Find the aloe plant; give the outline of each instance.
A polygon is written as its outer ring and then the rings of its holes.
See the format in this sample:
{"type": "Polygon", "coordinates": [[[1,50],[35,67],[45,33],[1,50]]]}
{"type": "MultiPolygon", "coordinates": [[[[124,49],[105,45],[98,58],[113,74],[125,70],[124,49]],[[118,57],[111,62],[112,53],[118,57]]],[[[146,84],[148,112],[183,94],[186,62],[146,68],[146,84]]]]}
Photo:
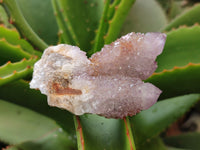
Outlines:
{"type": "Polygon", "coordinates": [[[147,4],[145,0],[50,0],[28,0],[1,0],[0,11],[0,109],[0,147],[9,150],[56,150],[73,149],[86,150],[147,150],[153,150],[192,149],[196,150],[200,149],[199,143],[194,141],[200,141],[200,134],[198,130],[193,132],[186,133],[172,134],[175,136],[168,136],[168,128],[178,120],[180,121],[188,118],[189,114],[199,111],[200,88],[199,84],[200,78],[200,20],[199,16],[200,10],[200,4],[196,4],[192,1],[183,2],[174,0],[149,0],[147,4]],[[38,91],[29,88],[29,82],[32,77],[34,63],[39,60],[44,49],[51,45],[62,43],[79,46],[83,50],[90,56],[101,49],[105,44],[109,44],[122,35],[131,32],[163,32],[167,34],[167,40],[162,54],[157,57],[158,66],[157,70],[144,82],[151,82],[163,91],[157,103],[150,108],[141,112],[133,117],[127,117],[123,119],[110,119],[92,114],[87,114],[80,116],[76,116],[65,110],[48,106],[46,101],[47,97],[38,91]]]}

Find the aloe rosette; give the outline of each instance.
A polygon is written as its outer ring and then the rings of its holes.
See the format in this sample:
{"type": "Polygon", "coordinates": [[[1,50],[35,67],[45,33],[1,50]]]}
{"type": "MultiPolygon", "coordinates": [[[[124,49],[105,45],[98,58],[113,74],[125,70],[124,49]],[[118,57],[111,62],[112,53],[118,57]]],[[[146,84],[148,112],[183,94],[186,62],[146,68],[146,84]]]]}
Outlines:
{"type": "MultiPolygon", "coordinates": [[[[6,149],[25,150],[40,149],[44,150],[65,149],[93,150],[112,149],[119,150],[172,149],[200,149],[198,143],[194,139],[199,140],[199,131],[182,133],[180,128],[179,133],[169,137],[168,127],[180,118],[190,112],[184,120],[190,119],[190,115],[199,111],[198,104],[200,89],[199,83],[200,69],[200,46],[199,5],[190,0],[186,4],[176,0],[170,1],[152,0],[147,3],[143,0],[83,0],[54,0],[50,1],[30,0],[2,0],[0,7],[0,119],[0,147],[6,149]],[[44,57],[47,51],[43,52],[48,47],[57,44],[66,47],[73,44],[71,51],[75,52],[75,56],[67,62],[64,71],[73,74],[73,69],[69,69],[74,64],[70,62],[80,54],[84,61],[90,63],[89,67],[84,63],[84,67],[76,66],[76,70],[83,69],[81,73],[87,73],[78,80],[78,76],[74,75],[75,79],[65,78],[69,81],[74,83],[75,88],[82,89],[86,81],[103,88],[94,88],[88,92],[95,97],[99,97],[106,103],[110,96],[108,92],[114,93],[118,90],[122,90],[121,97],[117,96],[109,102],[117,101],[117,106],[121,106],[121,100],[126,99],[129,103],[120,111],[106,113],[97,109],[88,109],[96,111],[84,111],[77,116],[66,110],[48,106],[46,101],[50,94],[47,92],[47,97],[34,89],[30,89],[29,84],[32,79],[34,65],[44,57]],[[127,86],[134,80],[137,78],[137,82],[147,85],[154,85],[162,91],[157,103],[156,98],[149,103],[147,109],[141,105],[133,109],[131,101],[135,101],[128,88],[119,88],[122,82],[127,86]],[[140,45],[136,42],[132,45],[124,40],[116,38],[131,32],[164,32],[167,38],[162,53],[156,51],[156,46],[151,35],[144,52],[134,59],[138,51],[131,53],[138,45],[141,49],[145,44],[140,45]],[[137,69],[146,69],[139,72],[134,70],[139,62],[142,66],[137,69]],[[150,56],[152,51],[157,53],[152,56],[151,62],[146,56],[150,56]],[[113,44],[118,42],[122,42],[116,50],[113,44]],[[121,79],[119,83],[114,81],[114,75],[121,79]],[[104,93],[99,96],[94,91],[100,90],[104,93]],[[130,51],[126,54],[122,50],[123,46],[130,51]],[[104,116],[118,118],[124,119],[105,118],[104,116]],[[157,68],[155,64],[151,67],[156,58],[157,68]],[[127,56],[131,57],[130,61],[126,60],[127,56]],[[147,71],[149,75],[140,74],[147,71]],[[129,63],[132,69],[127,69],[129,63]],[[104,87],[109,84],[109,90],[104,87]],[[130,116],[126,117],[130,109],[130,116]],[[151,53],[146,51],[152,48],[151,53]],[[123,110],[128,107],[128,112],[123,110]],[[112,55],[106,56],[112,51],[112,55]],[[135,114],[136,108],[139,113],[135,114]],[[112,87],[111,83],[117,85],[112,87]]],[[[54,84],[52,103],[58,97],[58,93],[70,92],[69,87],[65,85],[54,84]]],[[[60,61],[60,54],[52,52],[60,61]]],[[[102,103],[97,108],[107,108],[102,103]]],[[[58,77],[54,71],[51,76],[58,77]]],[[[65,47],[62,51],[69,51],[65,47]]],[[[71,100],[68,95],[67,99],[71,100]]]]}

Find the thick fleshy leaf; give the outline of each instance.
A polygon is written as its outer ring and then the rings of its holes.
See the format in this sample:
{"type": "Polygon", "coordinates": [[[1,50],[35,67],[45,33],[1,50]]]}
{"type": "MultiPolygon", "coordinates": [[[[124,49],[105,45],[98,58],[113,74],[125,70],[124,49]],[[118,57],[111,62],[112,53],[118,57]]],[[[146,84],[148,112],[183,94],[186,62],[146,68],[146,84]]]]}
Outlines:
{"type": "Polygon", "coordinates": [[[161,138],[157,137],[156,137],[154,138],[153,138],[145,143],[145,144],[135,148],[137,148],[137,150],[168,150],[168,149],[163,142],[161,138]]]}
{"type": "Polygon", "coordinates": [[[65,21],[61,23],[64,24],[62,28],[60,23],[57,25],[60,25],[60,29],[61,31],[65,25],[69,30],[69,32],[71,37],[77,46],[86,51],[90,49],[91,47],[91,42],[94,38],[95,34],[95,30],[97,29],[101,15],[102,15],[103,5],[103,0],[89,0],[85,1],[75,0],[58,0],[57,2],[59,9],[62,13],[62,20],[64,20],[65,21]]]}
{"type": "Polygon", "coordinates": [[[7,146],[7,147],[2,150],[18,150],[20,149],[15,146],[7,146]]]}
{"type": "Polygon", "coordinates": [[[147,81],[152,83],[159,87],[163,92],[160,99],[191,93],[199,93],[200,91],[199,84],[198,84],[200,72],[199,73],[200,53],[200,48],[199,50],[200,44],[199,42],[200,38],[200,26],[195,26],[191,27],[185,27],[177,29],[167,33],[167,38],[165,46],[163,52],[157,59],[158,63],[158,67],[156,71],[157,73],[153,74],[147,81]],[[177,86],[171,86],[175,84],[177,86]]]}
{"type": "Polygon", "coordinates": [[[172,28],[176,28],[182,25],[185,25],[190,26],[195,24],[196,23],[200,23],[200,16],[199,18],[200,10],[200,4],[195,5],[194,7],[192,7],[188,10],[184,12],[180,15],[177,17],[172,21],[162,30],[167,31],[168,31],[172,29],[172,28]]]}
{"type": "MultiPolygon", "coordinates": [[[[108,13],[110,10],[110,6],[111,0],[106,0],[104,4],[104,7],[102,16],[97,30],[96,31],[96,35],[94,41],[92,41],[93,45],[91,50],[89,52],[89,56],[90,56],[101,49],[103,47],[104,43],[104,37],[108,29],[108,13]]],[[[113,2],[116,3],[117,3],[117,1],[113,2]]]]}
{"type": "Polygon", "coordinates": [[[160,95],[159,99],[163,99],[171,97],[178,96],[191,93],[200,93],[200,88],[199,84],[200,80],[200,64],[195,64],[189,63],[189,64],[183,67],[174,67],[173,69],[169,70],[164,70],[164,71],[159,73],[155,73],[149,78],[146,81],[151,83],[155,85],[161,89],[162,90],[162,94],[160,95]]]}
{"type": "MultiPolygon", "coordinates": [[[[0,87],[0,98],[13,103],[16,104],[17,104],[35,111],[40,113],[53,119],[59,124],[63,127],[64,130],[68,133],[73,136],[75,134],[73,120],[73,116],[69,113],[66,111],[60,109],[49,107],[47,104],[47,100],[46,96],[41,94],[39,91],[35,90],[31,90],[28,83],[22,80],[18,81],[15,81],[0,87]]],[[[73,137],[72,140],[75,140],[73,137]]]]}
{"type": "Polygon", "coordinates": [[[28,141],[14,146],[20,150],[74,150],[75,148],[73,144],[75,143],[71,143],[71,139],[72,137],[67,135],[67,134],[62,131],[62,128],[58,128],[60,129],[55,130],[48,134],[43,137],[36,140],[28,141]]]}
{"type": "Polygon", "coordinates": [[[169,70],[175,67],[181,67],[185,66],[189,63],[200,63],[200,37],[200,26],[196,25],[198,26],[189,27],[185,27],[177,29],[167,33],[167,38],[165,46],[162,54],[158,56],[157,60],[158,62],[158,67],[156,71],[157,72],[161,72],[165,69],[169,70]]]}
{"type": "Polygon", "coordinates": [[[111,119],[106,119],[106,118],[94,115],[84,115],[75,120],[78,142],[78,149],[81,150],[85,149],[86,150],[94,150],[94,146],[96,150],[102,150],[106,149],[111,150],[135,150],[135,147],[133,142],[132,135],[130,128],[129,122],[126,118],[126,124],[123,120],[111,119]]]}
{"type": "Polygon", "coordinates": [[[0,139],[5,142],[11,144],[15,144],[29,140],[31,140],[39,138],[43,136],[49,132],[51,132],[60,127],[53,121],[52,120],[37,113],[29,110],[25,108],[12,104],[2,100],[0,100],[0,139]]]}
{"type": "Polygon", "coordinates": [[[166,11],[169,21],[170,19],[170,21],[183,12],[185,12],[183,11],[187,8],[185,6],[184,8],[182,1],[177,0],[173,0],[170,2],[170,6],[167,12],[166,11]]]}
{"type": "Polygon", "coordinates": [[[163,8],[167,13],[168,10],[171,6],[172,1],[171,0],[167,0],[163,1],[164,0],[156,0],[163,8]]]}
{"type": "Polygon", "coordinates": [[[189,3],[193,1],[187,1],[189,2],[185,3],[181,0],[155,0],[161,5],[164,10],[167,17],[170,21],[183,12],[187,9],[188,9],[188,5],[190,8],[191,4],[189,3]]]}
{"type": "Polygon", "coordinates": [[[35,33],[27,22],[23,15],[19,6],[19,5],[16,0],[8,0],[4,1],[1,1],[1,2],[7,9],[9,11],[10,17],[11,22],[19,29],[21,34],[26,37],[29,41],[39,49],[42,51],[43,50],[47,47],[47,44],[35,33]]]}
{"type": "Polygon", "coordinates": [[[167,17],[166,17],[164,12],[160,5],[155,1],[157,0],[151,0],[147,2],[146,0],[137,0],[131,9],[125,21],[121,31],[121,35],[128,34],[126,33],[133,32],[157,32],[161,30],[167,23],[167,17]],[[152,17],[153,16],[155,17],[152,17]]]}
{"type": "Polygon", "coordinates": [[[66,24],[66,21],[65,21],[61,10],[59,5],[58,0],[52,0],[52,4],[54,12],[56,19],[59,29],[58,35],[59,39],[58,43],[60,44],[61,43],[65,43],[73,45],[75,45],[75,43],[71,36],[70,31],[69,33],[69,28],[66,24]]]}
{"type": "Polygon", "coordinates": [[[8,63],[2,66],[0,66],[0,86],[1,86],[8,83],[18,79],[26,77],[31,74],[32,74],[33,68],[34,63],[37,61],[37,58],[32,58],[28,60],[24,59],[22,61],[15,63],[8,62],[8,63]]]}
{"type": "Polygon", "coordinates": [[[8,16],[4,8],[0,5],[0,24],[4,24],[5,26],[9,28],[13,28],[13,27],[9,22],[8,16]]]}
{"type": "Polygon", "coordinates": [[[188,149],[195,150],[199,150],[200,148],[200,133],[186,133],[184,134],[180,134],[182,135],[168,137],[164,139],[164,140],[167,145],[179,148],[188,149]]]}
{"type": "Polygon", "coordinates": [[[113,8],[111,4],[109,15],[108,18],[109,22],[108,22],[109,24],[107,32],[104,38],[105,44],[109,44],[115,40],[116,40],[119,35],[121,28],[125,20],[128,13],[135,1],[136,0],[116,0],[116,4],[114,1],[113,3],[114,7],[113,8]]]}
{"type": "Polygon", "coordinates": [[[172,147],[167,147],[167,150],[189,150],[187,149],[178,148],[172,147]]]}
{"type": "Polygon", "coordinates": [[[24,58],[28,59],[31,58],[32,55],[29,53],[24,51],[21,47],[22,46],[11,45],[13,44],[8,43],[6,39],[4,38],[2,39],[0,39],[0,45],[1,49],[0,54],[0,63],[1,65],[7,62],[8,60],[12,62],[16,62],[22,60],[24,58]]]}
{"type": "Polygon", "coordinates": [[[91,55],[98,51],[100,51],[104,44],[109,44],[115,40],[116,40],[120,32],[121,28],[128,13],[135,0],[117,0],[113,1],[109,0],[106,0],[105,2],[103,14],[100,22],[95,39],[93,42],[93,48],[89,51],[89,55],[91,55]]]}
{"type": "Polygon", "coordinates": [[[56,44],[58,40],[58,28],[56,22],[55,16],[54,16],[52,7],[51,2],[51,0],[27,0],[17,0],[17,4],[18,3],[23,15],[32,28],[40,37],[42,39],[48,43],[48,44],[53,45],[51,44],[56,44]]]}
{"type": "Polygon", "coordinates": [[[8,28],[3,25],[0,25],[0,38],[4,39],[2,38],[6,39],[7,42],[15,46],[19,46],[25,51],[33,55],[41,56],[41,53],[38,51],[34,50],[34,49],[26,40],[21,38],[18,32],[15,28],[11,29],[8,28]]]}
{"type": "Polygon", "coordinates": [[[145,143],[145,142],[161,133],[163,131],[172,123],[180,117],[186,112],[200,99],[200,95],[198,94],[191,94],[189,95],[188,95],[172,98],[157,102],[157,103],[147,110],[143,111],[137,115],[131,118],[130,119],[130,120],[132,127],[133,136],[135,140],[136,144],[136,147],[141,145],[145,143]]]}

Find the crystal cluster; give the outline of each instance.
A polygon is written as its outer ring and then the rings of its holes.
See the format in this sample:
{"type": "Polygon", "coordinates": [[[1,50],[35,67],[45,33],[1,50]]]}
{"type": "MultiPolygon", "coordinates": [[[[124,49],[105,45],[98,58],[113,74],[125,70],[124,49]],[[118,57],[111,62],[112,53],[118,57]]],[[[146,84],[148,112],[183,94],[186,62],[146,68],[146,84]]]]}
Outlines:
{"type": "Polygon", "coordinates": [[[166,39],[166,35],[161,33],[148,33],[144,34],[138,33],[129,33],[109,45],[105,45],[100,52],[93,54],[90,59],[88,59],[85,52],[81,51],[78,47],[65,44],[61,44],[57,46],[52,46],[46,49],[41,59],[35,64],[34,69],[33,78],[30,84],[31,88],[39,89],[44,94],[48,96],[48,105],[59,107],[67,110],[77,115],[81,115],[85,113],[91,113],[101,115],[110,118],[122,118],[134,115],[142,110],[147,109],[153,105],[157,100],[161,92],[157,87],[149,83],[145,83],[141,81],[146,79],[154,72],[157,67],[157,63],[155,61],[156,57],[162,52],[166,39]]]}

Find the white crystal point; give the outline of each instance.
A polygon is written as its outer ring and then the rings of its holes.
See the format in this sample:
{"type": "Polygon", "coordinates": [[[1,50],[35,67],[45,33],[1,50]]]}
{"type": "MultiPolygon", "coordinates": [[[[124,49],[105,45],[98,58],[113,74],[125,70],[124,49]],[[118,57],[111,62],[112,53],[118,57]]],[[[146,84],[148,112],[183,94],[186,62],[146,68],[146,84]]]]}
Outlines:
{"type": "Polygon", "coordinates": [[[153,105],[157,100],[161,92],[157,87],[149,83],[145,83],[142,81],[150,76],[155,70],[157,66],[155,60],[157,56],[161,53],[165,43],[166,35],[161,33],[148,33],[144,34],[138,33],[131,33],[126,35],[109,45],[104,46],[101,51],[95,54],[89,59],[86,57],[86,53],[77,48],[79,47],[62,44],[56,46],[52,46],[46,49],[42,57],[34,66],[33,80],[29,83],[31,88],[39,89],[44,94],[48,95],[48,104],[54,106],[65,109],[77,115],[81,115],[85,113],[91,113],[101,115],[110,118],[122,118],[134,115],[142,110],[147,109],[153,105]]]}
{"type": "Polygon", "coordinates": [[[147,79],[155,70],[157,67],[157,65],[155,61],[156,58],[162,51],[163,50],[166,38],[166,35],[162,33],[148,33],[144,34],[138,33],[129,33],[109,45],[105,45],[100,52],[93,54],[91,58],[90,57],[91,62],[95,63],[95,66],[96,72],[106,75],[120,74],[124,76],[128,76],[141,78],[143,80],[147,79]]]}
{"type": "Polygon", "coordinates": [[[90,62],[87,58],[86,53],[82,51],[77,47],[64,44],[61,44],[57,46],[51,46],[45,50],[42,57],[39,61],[35,63],[34,67],[33,78],[31,82],[30,83],[30,88],[33,88],[38,89],[44,94],[48,95],[49,93],[49,86],[50,82],[53,82],[54,78],[58,79],[56,78],[66,79],[66,81],[74,75],[76,75],[83,74],[86,70],[90,62]]]}

